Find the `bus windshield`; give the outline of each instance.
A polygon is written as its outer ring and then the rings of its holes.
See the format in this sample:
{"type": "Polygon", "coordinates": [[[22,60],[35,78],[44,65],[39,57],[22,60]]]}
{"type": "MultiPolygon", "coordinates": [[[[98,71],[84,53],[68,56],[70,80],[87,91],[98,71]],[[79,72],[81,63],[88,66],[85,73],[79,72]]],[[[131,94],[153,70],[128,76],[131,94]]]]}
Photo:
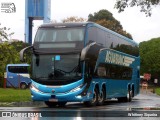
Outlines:
{"type": "Polygon", "coordinates": [[[84,28],[82,27],[78,28],[39,28],[36,35],[35,40],[35,42],[67,42],[72,41],[70,42],[75,41],[83,41],[84,39],[84,28]]]}
{"type": "Polygon", "coordinates": [[[33,55],[32,66],[32,78],[36,80],[36,79],[39,80],[43,81],[47,80],[48,81],[63,80],[80,79],[82,75],[81,72],[80,67],[79,54],[73,54],[69,55],[39,55],[37,56],[33,55]]]}

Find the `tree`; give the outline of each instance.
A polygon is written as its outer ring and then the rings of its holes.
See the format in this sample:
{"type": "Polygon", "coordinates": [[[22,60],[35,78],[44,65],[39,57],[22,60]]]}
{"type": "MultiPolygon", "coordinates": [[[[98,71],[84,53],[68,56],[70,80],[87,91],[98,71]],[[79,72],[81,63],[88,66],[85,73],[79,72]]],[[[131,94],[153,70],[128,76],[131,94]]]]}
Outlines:
{"type": "MultiPolygon", "coordinates": [[[[12,64],[21,63],[20,60],[20,56],[19,54],[20,50],[27,46],[28,46],[30,45],[22,42],[23,41],[14,42],[10,43],[6,41],[6,42],[0,44],[0,82],[2,86],[3,77],[3,73],[4,75],[5,69],[7,64],[12,64]]],[[[29,52],[26,57],[27,61],[26,62],[30,64],[31,62],[31,53],[29,52]]]]}
{"type": "Polygon", "coordinates": [[[101,25],[109,29],[114,31],[127,37],[132,39],[132,38],[131,34],[127,33],[124,29],[123,31],[123,28],[119,21],[114,18],[111,12],[110,12],[107,10],[103,9],[99,11],[94,13],[95,14],[89,14],[88,19],[88,21],[96,22],[96,23],[101,25]]]}
{"type": "Polygon", "coordinates": [[[62,20],[63,23],[72,22],[85,22],[87,20],[84,18],[75,16],[71,16],[71,17],[66,18],[62,20]]]}
{"type": "Polygon", "coordinates": [[[159,45],[160,47],[160,38],[156,38],[152,39],[148,41],[142,42],[139,44],[140,52],[141,63],[141,67],[140,71],[143,76],[143,73],[151,73],[153,77],[159,75],[160,75],[160,55],[159,53],[160,49],[159,45]]]}
{"type": "Polygon", "coordinates": [[[4,80],[3,79],[3,75],[5,71],[6,65],[10,63],[17,63],[18,61],[17,57],[18,55],[18,54],[14,48],[14,47],[9,44],[8,42],[3,42],[5,43],[0,44],[0,54],[1,52],[0,57],[0,81],[4,80]]]}
{"type": "Polygon", "coordinates": [[[140,6],[141,8],[141,10],[140,11],[145,13],[147,17],[148,16],[151,16],[151,11],[153,7],[153,6],[160,5],[160,0],[117,0],[116,5],[115,3],[115,8],[119,10],[117,11],[120,12],[124,11],[125,8],[129,6],[129,7],[140,6]]]}
{"type": "MultiPolygon", "coordinates": [[[[5,40],[9,40],[9,37],[11,37],[11,35],[15,34],[12,32],[13,33],[8,33],[10,29],[10,28],[5,27],[0,27],[0,41],[5,40]]],[[[1,26],[1,23],[0,25],[1,26]]]]}

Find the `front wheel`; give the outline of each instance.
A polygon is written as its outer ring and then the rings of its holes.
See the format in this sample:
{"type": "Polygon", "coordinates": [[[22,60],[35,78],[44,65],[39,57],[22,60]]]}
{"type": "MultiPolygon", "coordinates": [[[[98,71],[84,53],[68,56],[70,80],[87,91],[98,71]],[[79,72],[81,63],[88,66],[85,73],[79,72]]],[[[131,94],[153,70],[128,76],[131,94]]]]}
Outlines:
{"type": "Polygon", "coordinates": [[[64,107],[65,106],[67,102],[53,102],[45,101],[45,103],[48,107],[52,108],[57,106],[58,105],[60,107],[64,107]]]}
{"type": "Polygon", "coordinates": [[[48,107],[52,108],[58,105],[58,103],[57,102],[53,102],[45,101],[45,103],[48,107]]]}
{"type": "Polygon", "coordinates": [[[60,107],[64,107],[65,106],[67,102],[58,102],[58,106],[60,107]]]}
{"type": "Polygon", "coordinates": [[[98,102],[98,90],[96,88],[94,90],[93,97],[90,101],[86,101],[83,103],[87,106],[96,106],[98,102]]]}

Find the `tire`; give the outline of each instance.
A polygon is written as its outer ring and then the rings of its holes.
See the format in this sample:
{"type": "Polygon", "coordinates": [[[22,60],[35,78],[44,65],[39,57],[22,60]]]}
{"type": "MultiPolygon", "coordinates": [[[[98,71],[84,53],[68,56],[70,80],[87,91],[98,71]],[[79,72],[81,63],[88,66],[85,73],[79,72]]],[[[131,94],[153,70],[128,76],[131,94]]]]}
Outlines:
{"type": "Polygon", "coordinates": [[[120,97],[119,99],[118,97],[118,102],[124,102],[125,100],[125,98],[124,97],[120,97]]]}
{"type": "Polygon", "coordinates": [[[103,87],[101,93],[98,94],[98,101],[97,105],[101,106],[102,105],[104,104],[106,97],[105,99],[106,95],[106,92],[104,88],[103,87]]]}
{"type": "Polygon", "coordinates": [[[83,103],[87,106],[91,107],[92,106],[96,106],[98,102],[98,91],[95,87],[93,97],[90,101],[86,101],[83,103]]]}
{"type": "Polygon", "coordinates": [[[131,89],[129,92],[129,98],[128,102],[131,102],[133,97],[133,91],[131,89]]]}
{"type": "Polygon", "coordinates": [[[132,90],[128,90],[127,95],[125,98],[125,102],[131,102],[132,100],[133,95],[132,94],[132,90]]]}
{"type": "Polygon", "coordinates": [[[27,84],[25,83],[21,83],[20,86],[21,89],[26,89],[27,88],[27,84]]]}
{"type": "Polygon", "coordinates": [[[64,107],[65,106],[67,102],[58,102],[58,106],[60,107],[64,107]]]}
{"type": "Polygon", "coordinates": [[[59,104],[57,102],[53,102],[45,101],[45,103],[48,107],[52,108],[57,106],[59,104]]]}
{"type": "Polygon", "coordinates": [[[118,102],[131,102],[133,97],[133,95],[132,90],[128,90],[127,95],[128,96],[124,97],[117,98],[118,100],[118,102]]]}

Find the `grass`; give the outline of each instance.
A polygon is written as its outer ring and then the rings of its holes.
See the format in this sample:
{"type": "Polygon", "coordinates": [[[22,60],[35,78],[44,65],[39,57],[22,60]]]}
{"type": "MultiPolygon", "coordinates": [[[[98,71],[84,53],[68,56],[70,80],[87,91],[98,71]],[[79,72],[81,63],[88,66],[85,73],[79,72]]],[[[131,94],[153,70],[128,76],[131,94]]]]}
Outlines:
{"type": "Polygon", "coordinates": [[[155,89],[156,94],[159,95],[160,95],[160,88],[159,87],[155,89]]]}
{"type": "Polygon", "coordinates": [[[27,101],[31,101],[31,97],[30,90],[28,89],[24,90],[18,89],[9,88],[3,89],[5,88],[0,88],[0,102],[18,102],[27,101]]]}

